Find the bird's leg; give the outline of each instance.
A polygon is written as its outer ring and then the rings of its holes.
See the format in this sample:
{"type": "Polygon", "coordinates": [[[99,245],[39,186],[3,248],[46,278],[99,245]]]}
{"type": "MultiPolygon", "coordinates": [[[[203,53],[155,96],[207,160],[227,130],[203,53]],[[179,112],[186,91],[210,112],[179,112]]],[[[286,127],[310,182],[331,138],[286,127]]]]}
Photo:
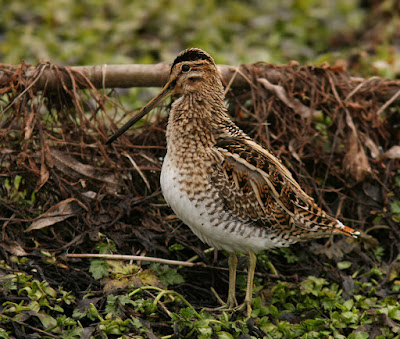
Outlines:
{"type": "Polygon", "coordinates": [[[256,262],[257,258],[254,252],[250,251],[248,251],[249,259],[248,257],[249,262],[248,267],[248,276],[246,293],[244,301],[244,303],[246,306],[246,313],[247,317],[250,317],[252,309],[251,308],[251,304],[253,288],[254,275],[256,266],[256,262]]]}
{"type": "MultiPolygon", "coordinates": [[[[233,310],[231,309],[239,310],[243,310],[246,306],[246,316],[249,318],[251,314],[251,304],[253,287],[254,275],[256,264],[256,256],[253,252],[249,251],[248,254],[249,255],[248,276],[246,292],[245,298],[243,304],[238,305],[235,294],[236,282],[236,276],[237,258],[235,252],[231,252],[228,260],[229,270],[229,285],[228,298],[226,304],[216,309],[210,309],[213,310],[233,310]]],[[[221,299],[216,295],[217,299],[221,299]]]]}
{"type": "Polygon", "coordinates": [[[235,253],[231,252],[229,256],[228,262],[229,268],[229,286],[228,297],[226,305],[229,308],[233,308],[237,306],[238,305],[235,294],[236,284],[236,276],[237,258],[235,253]]]}
{"type": "Polygon", "coordinates": [[[236,295],[235,291],[236,287],[236,276],[237,258],[235,253],[231,252],[228,259],[229,273],[229,283],[228,298],[226,303],[221,300],[221,299],[215,290],[211,287],[211,291],[215,296],[222,306],[214,309],[208,308],[206,309],[215,311],[216,310],[231,310],[236,309],[238,305],[235,294],[236,295]]]}

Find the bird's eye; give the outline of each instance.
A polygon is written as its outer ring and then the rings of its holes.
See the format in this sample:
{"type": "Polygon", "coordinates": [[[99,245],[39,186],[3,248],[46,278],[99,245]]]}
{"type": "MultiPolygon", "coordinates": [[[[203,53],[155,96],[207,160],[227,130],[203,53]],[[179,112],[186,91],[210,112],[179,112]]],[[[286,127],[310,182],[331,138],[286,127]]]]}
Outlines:
{"type": "Polygon", "coordinates": [[[181,68],[182,72],[188,72],[190,70],[190,66],[186,64],[183,64],[181,68]]]}

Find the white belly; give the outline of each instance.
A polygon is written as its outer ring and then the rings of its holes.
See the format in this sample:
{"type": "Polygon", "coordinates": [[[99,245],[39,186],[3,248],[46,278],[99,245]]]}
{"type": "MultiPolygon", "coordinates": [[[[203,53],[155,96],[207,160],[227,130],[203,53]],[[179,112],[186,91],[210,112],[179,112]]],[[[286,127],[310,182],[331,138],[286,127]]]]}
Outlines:
{"type": "MultiPolygon", "coordinates": [[[[249,250],[257,252],[280,245],[276,241],[272,242],[270,238],[262,228],[252,226],[241,222],[225,210],[221,202],[216,201],[212,207],[208,205],[213,198],[211,192],[202,192],[210,195],[209,199],[205,199],[201,202],[190,200],[188,195],[181,187],[179,180],[182,177],[174,163],[167,154],[163,163],[160,180],[162,192],[166,201],[178,217],[204,242],[219,249],[223,249],[232,252],[246,252],[249,250]],[[217,209],[219,213],[209,213],[213,209],[217,209]]],[[[209,190],[205,186],[204,190],[209,190]]]]}

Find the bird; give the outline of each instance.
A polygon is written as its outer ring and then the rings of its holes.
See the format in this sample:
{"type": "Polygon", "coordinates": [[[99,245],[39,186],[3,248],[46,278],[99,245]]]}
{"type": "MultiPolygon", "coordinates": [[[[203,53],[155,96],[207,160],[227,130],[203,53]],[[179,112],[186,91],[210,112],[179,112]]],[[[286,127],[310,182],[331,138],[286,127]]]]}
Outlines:
{"type": "Polygon", "coordinates": [[[216,64],[210,54],[198,48],[188,48],[179,53],[171,65],[169,78],[162,90],[121,128],[107,140],[106,144],[111,144],[127,130],[166,98],[172,95],[177,99],[172,103],[166,130],[167,152],[163,160],[160,178],[161,190],[166,201],[176,215],[206,244],[228,252],[229,281],[227,302],[222,306],[226,309],[236,309],[245,311],[247,317],[251,317],[251,304],[257,252],[282,247],[286,247],[298,242],[339,234],[357,238],[359,232],[345,225],[340,221],[324,212],[303,190],[279,158],[273,155],[272,151],[259,145],[235,124],[229,116],[225,102],[224,88],[216,64]],[[248,254],[248,273],[246,292],[243,303],[238,305],[235,292],[237,259],[237,252],[248,254]]]}

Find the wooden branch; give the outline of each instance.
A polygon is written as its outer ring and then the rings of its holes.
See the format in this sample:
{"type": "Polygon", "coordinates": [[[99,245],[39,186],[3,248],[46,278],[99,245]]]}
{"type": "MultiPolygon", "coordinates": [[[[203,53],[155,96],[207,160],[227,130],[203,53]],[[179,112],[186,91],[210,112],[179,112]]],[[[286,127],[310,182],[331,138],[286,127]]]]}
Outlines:
{"type": "MultiPolygon", "coordinates": [[[[83,66],[62,66],[43,63],[35,67],[22,64],[18,66],[0,64],[0,88],[9,86],[10,82],[17,83],[23,80],[22,88],[33,88],[38,91],[45,89],[49,91],[56,91],[60,88],[72,89],[73,85],[72,77],[74,81],[74,87],[85,88],[92,86],[99,89],[104,88],[158,87],[162,87],[168,80],[171,65],[165,63],[153,64],[106,65],[83,66]]],[[[384,100],[400,101],[399,91],[400,85],[400,80],[392,80],[374,77],[368,79],[357,77],[352,77],[343,71],[343,80],[349,83],[354,89],[349,97],[362,88],[374,81],[380,81],[385,84],[384,100]]],[[[252,80],[247,78],[249,65],[240,66],[218,65],[218,69],[225,83],[234,88],[250,88],[252,80]]],[[[271,65],[263,68],[262,78],[266,79],[272,84],[280,84],[293,76],[293,70],[286,65],[278,66],[271,65]]],[[[13,89],[14,85],[8,88],[13,89]]]]}
{"type": "Polygon", "coordinates": [[[172,265],[185,266],[189,267],[198,266],[206,266],[202,263],[195,263],[184,261],[171,260],[167,259],[151,257],[142,256],[126,255],[104,254],[66,254],[66,258],[92,258],[112,260],[131,260],[138,261],[155,262],[163,264],[172,265]]]}
{"type": "MultiPolygon", "coordinates": [[[[142,87],[161,87],[166,83],[169,76],[170,69],[170,65],[163,63],[153,65],[149,64],[111,65],[77,66],[72,66],[68,67],[44,64],[45,69],[41,71],[35,84],[35,89],[40,90],[47,88],[47,90],[54,90],[58,88],[61,83],[68,88],[72,87],[71,78],[69,72],[76,76],[82,75],[86,78],[97,88],[119,88],[142,87]]],[[[220,72],[227,84],[234,78],[231,87],[244,87],[248,86],[248,82],[238,73],[236,73],[237,67],[222,65],[218,67],[220,72]]],[[[0,72],[0,84],[7,83],[9,79],[14,75],[11,69],[14,66],[5,65],[1,65],[0,72]],[[3,70],[8,66],[10,71],[3,70]]],[[[38,74],[37,68],[33,68],[26,70],[25,77],[27,80],[38,74]]]]}

